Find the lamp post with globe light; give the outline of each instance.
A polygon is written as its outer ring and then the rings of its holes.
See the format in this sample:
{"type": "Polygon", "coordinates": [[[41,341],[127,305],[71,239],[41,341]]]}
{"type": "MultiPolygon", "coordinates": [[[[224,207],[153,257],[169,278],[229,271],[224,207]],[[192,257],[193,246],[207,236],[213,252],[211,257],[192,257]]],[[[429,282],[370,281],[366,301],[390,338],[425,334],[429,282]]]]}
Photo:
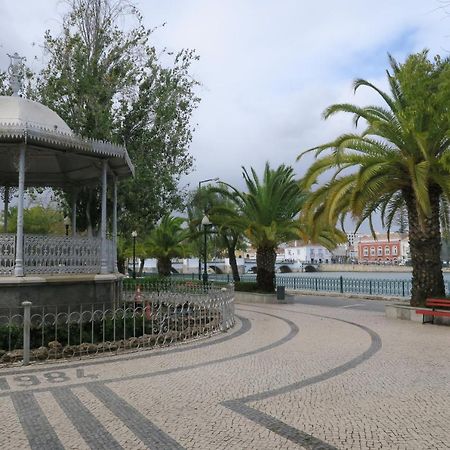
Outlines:
{"type": "MultiPolygon", "coordinates": [[[[198,184],[198,191],[199,193],[201,189],[201,185],[204,183],[211,182],[209,181],[217,182],[220,180],[219,177],[214,177],[216,178],[211,178],[199,181],[198,184]]],[[[201,257],[199,257],[198,270],[198,279],[201,280],[201,257]]],[[[201,230],[201,224],[200,226],[200,232],[201,230]]],[[[205,213],[206,215],[206,210],[205,213]]]]}
{"type": "Polygon", "coordinates": [[[208,227],[212,226],[212,224],[209,219],[206,213],[201,222],[202,227],[203,225],[204,237],[204,263],[203,282],[205,286],[208,282],[207,261],[207,231],[208,227]]]}
{"type": "Polygon", "coordinates": [[[136,266],[135,262],[136,252],[136,243],[137,233],[138,232],[134,231],[131,233],[133,240],[133,279],[136,279],[136,266]]]}

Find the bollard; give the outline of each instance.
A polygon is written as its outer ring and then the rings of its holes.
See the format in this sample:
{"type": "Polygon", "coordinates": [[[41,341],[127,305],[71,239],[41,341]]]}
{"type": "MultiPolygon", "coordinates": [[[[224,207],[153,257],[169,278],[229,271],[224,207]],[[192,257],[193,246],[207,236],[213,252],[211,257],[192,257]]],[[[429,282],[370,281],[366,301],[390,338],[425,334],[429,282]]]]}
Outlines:
{"type": "Polygon", "coordinates": [[[23,365],[28,365],[30,360],[30,330],[31,316],[30,312],[32,303],[28,301],[25,301],[21,303],[24,308],[23,325],[23,365]]]}
{"type": "Polygon", "coordinates": [[[276,288],[276,292],[277,300],[281,301],[285,300],[285,286],[277,286],[276,288]]]}

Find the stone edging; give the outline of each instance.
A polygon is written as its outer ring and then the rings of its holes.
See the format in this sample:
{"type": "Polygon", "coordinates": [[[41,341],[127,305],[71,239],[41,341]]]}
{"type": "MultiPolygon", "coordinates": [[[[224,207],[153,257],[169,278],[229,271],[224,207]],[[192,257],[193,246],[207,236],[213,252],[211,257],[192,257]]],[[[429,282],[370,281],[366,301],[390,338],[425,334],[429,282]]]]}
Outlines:
{"type": "Polygon", "coordinates": [[[281,304],[292,303],[292,298],[288,298],[289,296],[283,300],[277,300],[277,295],[275,294],[257,293],[253,292],[249,292],[235,291],[234,295],[234,299],[236,303],[246,303],[269,304],[281,304]]]}
{"type": "Polygon", "coordinates": [[[326,291],[304,290],[292,290],[290,289],[285,291],[290,295],[297,296],[307,295],[308,296],[323,296],[330,297],[328,296],[351,299],[353,298],[356,299],[377,300],[395,302],[404,302],[405,304],[410,301],[401,297],[388,296],[374,295],[365,294],[347,293],[341,293],[333,291],[326,291]]]}

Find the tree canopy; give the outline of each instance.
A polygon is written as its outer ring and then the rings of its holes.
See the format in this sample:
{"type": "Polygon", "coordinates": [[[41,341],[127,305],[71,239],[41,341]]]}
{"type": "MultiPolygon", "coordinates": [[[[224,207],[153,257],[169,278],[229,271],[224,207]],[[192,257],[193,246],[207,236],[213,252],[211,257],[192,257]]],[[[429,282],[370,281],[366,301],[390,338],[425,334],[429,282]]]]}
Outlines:
{"type": "Polygon", "coordinates": [[[332,141],[309,150],[315,151],[317,159],[308,170],[303,180],[303,186],[308,189],[317,181],[319,176],[330,170],[334,172],[330,181],[319,187],[312,195],[306,204],[310,223],[335,223],[347,214],[353,215],[360,223],[368,218],[373,234],[372,218],[375,213],[380,213],[388,232],[406,207],[408,217],[409,233],[413,272],[412,304],[423,304],[427,296],[444,296],[444,286],[439,255],[441,246],[440,218],[442,210],[441,203],[447,203],[450,197],[450,111],[448,107],[450,99],[450,60],[437,57],[433,60],[429,60],[427,50],[408,57],[402,65],[389,56],[391,69],[387,73],[389,92],[385,92],[366,80],[357,79],[354,84],[355,91],[364,86],[376,92],[384,102],[384,106],[373,105],[362,107],[350,104],[338,104],[330,106],[324,113],[324,117],[328,118],[339,112],[353,113],[355,127],[363,121],[364,127],[361,132],[344,134],[332,141]]]}
{"type": "MultiPolygon", "coordinates": [[[[267,162],[262,181],[253,168],[249,172],[243,167],[243,176],[248,192],[243,192],[231,186],[229,190],[221,190],[222,194],[235,203],[236,208],[230,209],[228,215],[227,226],[242,233],[257,250],[257,282],[259,289],[268,292],[274,292],[274,287],[276,248],[280,243],[299,238],[301,228],[297,217],[305,201],[305,197],[294,177],[293,168],[284,165],[272,170],[267,162]]],[[[228,207],[217,211],[226,216],[228,207]]]]}
{"type": "MultiPolygon", "coordinates": [[[[39,205],[24,209],[24,232],[28,234],[58,234],[63,235],[65,231],[65,227],[63,222],[64,218],[63,212],[61,210],[50,207],[46,207],[39,205]]],[[[7,233],[16,233],[17,225],[17,207],[12,207],[8,213],[8,224],[7,233]]]]}
{"type": "MultiPolygon", "coordinates": [[[[177,209],[182,205],[183,195],[178,188],[179,177],[191,171],[193,160],[188,150],[192,137],[191,115],[200,100],[195,93],[196,82],[190,74],[191,65],[197,58],[194,51],[186,49],[173,53],[163,50],[159,52],[150,42],[152,30],[145,27],[140,12],[131,2],[123,0],[69,0],[70,10],[63,18],[61,32],[53,36],[48,30],[45,35],[45,48],[49,56],[48,63],[38,77],[37,98],[59,114],[75,132],[84,136],[126,145],[136,168],[136,178],[122,182],[119,191],[119,228],[125,234],[136,228],[141,235],[151,229],[167,210],[177,209]]],[[[94,230],[99,226],[98,190],[82,188],[78,196],[78,224],[81,229],[94,230]]],[[[66,192],[61,195],[69,209],[71,193],[66,192]]]]}
{"type": "Polygon", "coordinates": [[[187,247],[186,242],[189,236],[190,232],[188,228],[182,228],[185,220],[179,217],[173,217],[169,215],[164,215],[157,227],[153,229],[145,242],[145,246],[147,251],[147,255],[157,258],[157,267],[159,275],[168,277],[171,273],[171,259],[175,257],[181,257],[185,256],[187,247]]]}

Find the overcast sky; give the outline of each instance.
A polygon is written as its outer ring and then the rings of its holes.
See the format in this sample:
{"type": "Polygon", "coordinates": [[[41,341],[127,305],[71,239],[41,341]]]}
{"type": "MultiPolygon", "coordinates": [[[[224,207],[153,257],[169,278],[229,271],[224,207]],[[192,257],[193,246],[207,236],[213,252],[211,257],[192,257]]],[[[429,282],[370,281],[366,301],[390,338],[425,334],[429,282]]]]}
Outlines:
{"type": "MultiPolygon", "coordinates": [[[[431,52],[446,55],[450,46],[449,30],[450,16],[439,0],[332,0],[312,1],[290,0],[141,0],[137,3],[143,14],[146,26],[153,27],[166,21],[166,25],[153,34],[155,45],[175,50],[185,47],[196,49],[201,59],[193,68],[193,76],[203,84],[198,91],[202,101],[193,119],[197,125],[191,149],[196,161],[194,172],[182,181],[195,187],[199,180],[216,177],[242,187],[241,166],[254,166],[259,172],[268,160],[274,167],[281,163],[292,164],[299,176],[304,172],[308,160],[296,163],[295,158],[303,150],[326,141],[351,128],[351,121],[344,117],[335,117],[325,122],[320,116],[324,108],[334,102],[349,101],[364,104],[373,100],[368,91],[361,90],[354,96],[351,87],[354,78],[367,78],[383,87],[388,51],[401,61],[410,53],[429,47],[431,52]]],[[[64,5],[55,0],[3,0],[0,4],[0,66],[6,70],[9,61],[5,54],[16,51],[28,57],[28,64],[39,66],[39,60],[32,62],[33,55],[39,55],[45,29],[58,30],[64,5]]]]}

